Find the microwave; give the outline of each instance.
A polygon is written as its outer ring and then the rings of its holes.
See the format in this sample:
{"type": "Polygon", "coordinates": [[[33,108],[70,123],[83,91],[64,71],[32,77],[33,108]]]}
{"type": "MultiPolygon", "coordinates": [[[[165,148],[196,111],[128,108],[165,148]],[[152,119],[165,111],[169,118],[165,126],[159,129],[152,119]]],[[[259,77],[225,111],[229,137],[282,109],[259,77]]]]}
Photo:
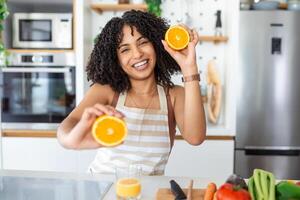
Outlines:
{"type": "Polygon", "coordinates": [[[12,44],[13,48],[39,49],[72,49],[72,13],[14,13],[12,23],[12,29],[13,33],[12,44]]]}

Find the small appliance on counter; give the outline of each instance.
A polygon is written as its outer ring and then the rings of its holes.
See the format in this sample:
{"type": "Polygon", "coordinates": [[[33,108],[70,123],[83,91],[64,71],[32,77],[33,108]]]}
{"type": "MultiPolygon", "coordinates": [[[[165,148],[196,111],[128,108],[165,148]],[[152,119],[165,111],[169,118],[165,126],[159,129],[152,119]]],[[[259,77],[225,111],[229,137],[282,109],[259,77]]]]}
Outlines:
{"type": "Polygon", "coordinates": [[[66,52],[64,53],[11,53],[12,61],[8,67],[1,69],[1,96],[2,128],[9,127],[9,123],[60,123],[71,111],[75,106],[75,69],[74,52],[66,52]]]}
{"type": "Polygon", "coordinates": [[[13,40],[12,44],[13,48],[18,48],[29,49],[33,48],[42,49],[72,49],[72,13],[14,13],[13,18],[12,24],[13,34],[13,40]]]}

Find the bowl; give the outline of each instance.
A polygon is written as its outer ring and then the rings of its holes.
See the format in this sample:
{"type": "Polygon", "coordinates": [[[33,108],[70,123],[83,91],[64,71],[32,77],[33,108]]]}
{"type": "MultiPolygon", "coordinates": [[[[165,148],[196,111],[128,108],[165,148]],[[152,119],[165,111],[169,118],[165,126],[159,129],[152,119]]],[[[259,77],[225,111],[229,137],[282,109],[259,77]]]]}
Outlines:
{"type": "Polygon", "coordinates": [[[251,7],[249,3],[240,3],[240,10],[250,10],[250,6],[251,7]]]}

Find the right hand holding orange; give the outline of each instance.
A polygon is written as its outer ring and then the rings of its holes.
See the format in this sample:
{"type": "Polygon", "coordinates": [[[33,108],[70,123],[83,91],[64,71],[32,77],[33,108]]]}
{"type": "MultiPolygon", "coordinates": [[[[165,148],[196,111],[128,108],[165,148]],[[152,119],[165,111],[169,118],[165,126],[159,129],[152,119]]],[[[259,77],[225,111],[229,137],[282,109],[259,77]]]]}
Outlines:
{"type": "Polygon", "coordinates": [[[101,147],[101,144],[93,137],[92,130],[93,125],[96,121],[97,117],[105,115],[110,116],[112,116],[121,120],[124,116],[125,115],[118,111],[113,107],[109,105],[97,104],[93,105],[95,106],[88,107],[83,110],[81,117],[74,130],[76,130],[77,134],[76,135],[77,139],[76,140],[80,141],[79,143],[83,145],[83,144],[89,146],[89,148],[97,148],[101,147]]]}
{"type": "Polygon", "coordinates": [[[92,125],[97,117],[105,114],[107,115],[114,116],[119,118],[123,118],[125,116],[120,112],[118,111],[113,107],[109,105],[97,104],[93,105],[95,106],[85,108],[83,112],[80,120],[79,123],[81,126],[82,127],[86,127],[84,128],[89,129],[93,126],[92,125]]]}

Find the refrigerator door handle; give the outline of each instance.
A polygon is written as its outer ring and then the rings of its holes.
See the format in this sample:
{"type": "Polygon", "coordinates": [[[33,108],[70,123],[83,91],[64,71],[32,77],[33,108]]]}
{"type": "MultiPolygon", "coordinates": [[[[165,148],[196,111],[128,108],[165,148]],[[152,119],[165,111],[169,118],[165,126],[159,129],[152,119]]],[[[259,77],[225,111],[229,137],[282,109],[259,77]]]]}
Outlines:
{"type": "Polygon", "coordinates": [[[245,154],[248,155],[265,155],[282,156],[299,156],[300,154],[300,148],[298,147],[275,147],[277,146],[270,147],[266,147],[256,146],[258,147],[252,146],[247,146],[249,147],[245,147],[245,154]]]}

